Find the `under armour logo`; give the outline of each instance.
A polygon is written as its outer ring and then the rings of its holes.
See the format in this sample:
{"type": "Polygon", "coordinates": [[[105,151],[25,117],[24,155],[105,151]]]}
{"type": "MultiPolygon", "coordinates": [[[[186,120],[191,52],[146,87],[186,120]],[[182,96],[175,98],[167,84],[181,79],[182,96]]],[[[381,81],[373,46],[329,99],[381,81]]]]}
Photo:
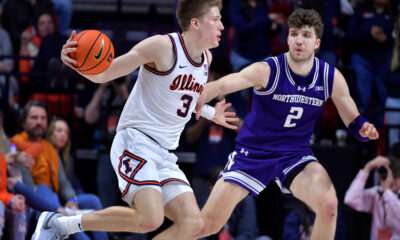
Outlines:
{"type": "Polygon", "coordinates": [[[245,155],[246,157],[248,155],[248,151],[246,151],[242,148],[240,152],[240,153],[245,155]]]}
{"type": "Polygon", "coordinates": [[[298,89],[296,90],[305,92],[306,91],[306,87],[303,87],[303,88],[299,86],[298,85],[298,89]]]}

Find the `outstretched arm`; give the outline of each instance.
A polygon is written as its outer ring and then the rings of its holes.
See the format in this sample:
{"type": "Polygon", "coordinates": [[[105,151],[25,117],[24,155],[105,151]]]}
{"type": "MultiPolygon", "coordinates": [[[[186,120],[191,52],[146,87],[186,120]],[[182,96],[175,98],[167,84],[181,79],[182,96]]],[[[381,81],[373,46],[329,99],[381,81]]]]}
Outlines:
{"type": "Polygon", "coordinates": [[[172,66],[174,55],[173,57],[173,52],[165,51],[165,49],[172,49],[172,44],[168,36],[164,35],[158,35],[150,37],[140,42],[136,45],[128,52],[114,59],[112,63],[108,69],[102,73],[95,75],[86,75],[79,72],[75,67],[77,61],[71,58],[68,54],[76,51],[77,41],[72,41],[77,32],[73,31],[70,37],[64,45],[61,52],[61,60],[65,64],[79,73],[86,78],[97,83],[103,83],[127,75],[138,68],[140,66],[144,64],[150,64],[158,70],[166,70],[172,66]]]}
{"type": "Polygon", "coordinates": [[[268,82],[270,71],[268,64],[265,62],[256,62],[240,71],[240,72],[227,75],[218,80],[211,82],[207,83],[197,102],[196,107],[196,119],[199,119],[201,113],[201,109],[203,105],[211,100],[216,97],[224,95],[244,89],[251,87],[260,88],[266,87],[268,82]]]}
{"type": "Polygon", "coordinates": [[[356,105],[354,101],[350,95],[348,87],[346,82],[342,74],[336,69],[335,70],[332,95],[332,99],[338,110],[340,116],[346,126],[347,126],[349,130],[358,140],[363,141],[377,139],[379,135],[374,125],[370,123],[361,116],[357,109],[356,105]]]}

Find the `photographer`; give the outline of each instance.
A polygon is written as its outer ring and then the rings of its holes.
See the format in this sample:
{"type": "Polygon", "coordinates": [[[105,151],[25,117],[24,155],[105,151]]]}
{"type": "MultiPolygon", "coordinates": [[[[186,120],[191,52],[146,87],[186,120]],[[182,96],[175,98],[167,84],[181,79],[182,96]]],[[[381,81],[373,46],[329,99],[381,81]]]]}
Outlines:
{"type": "Polygon", "coordinates": [[[386,157],[378,156],[366,164],[364,168],[359,172],[353,181],[345,196],[345,203],[358,211],[363,212],[371,213],[372,217],[371,234],[370,239],[376,240],[385,239],[400,239],[400,158],[392,156],[386,157]],[[381,184],[367,189],[364,188],[370,172],[375,169],[378,169],[377,173],[381,184]]]}

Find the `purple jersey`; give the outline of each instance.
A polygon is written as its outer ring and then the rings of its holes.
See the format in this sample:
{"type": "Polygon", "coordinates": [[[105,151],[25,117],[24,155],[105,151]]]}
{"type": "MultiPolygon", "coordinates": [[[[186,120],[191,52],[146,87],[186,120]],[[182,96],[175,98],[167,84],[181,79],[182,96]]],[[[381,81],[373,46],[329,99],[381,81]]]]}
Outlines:
{"type": "Polygon", "coordinates": [[[240,145],[267,151],[310,151],[310,140],[316,119],[321,115],[325,102],[330,96],[332,92],[334,73],[335,69],[331,66],[318,58],[314,58],[314,63],[311,71],[308,76],[304,77],[294,74],[289,67],[287,59],[287,53],[266,59],[271,71],[268,86],[264,89],[254,90],[251,112],[246,117],[242,128],[235,141],[240,145]]]}

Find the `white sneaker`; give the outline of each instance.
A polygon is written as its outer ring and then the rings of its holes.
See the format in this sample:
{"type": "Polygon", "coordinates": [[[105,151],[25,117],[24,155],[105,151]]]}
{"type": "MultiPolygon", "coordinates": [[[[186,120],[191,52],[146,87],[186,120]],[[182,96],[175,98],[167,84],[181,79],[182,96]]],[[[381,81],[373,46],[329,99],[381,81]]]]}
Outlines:
{"type": "Polygon", "coordinates": [[[68,236],[67,232],[63,226],[61,226],[57,220],[57,218],[63,216],[62,214],[54,212],[43,212],[40,216],[34,233],[32,237],[32,240],[63,240],[68,238],[68,236]]]}
{"type": "Polygon", "coordinates": [[[68,216],[73,216],[85,214],[91,212],[95,210],[91,209],[80,209],[70,208],[66,207],[65,210],[65,215],[68,216]]]}

